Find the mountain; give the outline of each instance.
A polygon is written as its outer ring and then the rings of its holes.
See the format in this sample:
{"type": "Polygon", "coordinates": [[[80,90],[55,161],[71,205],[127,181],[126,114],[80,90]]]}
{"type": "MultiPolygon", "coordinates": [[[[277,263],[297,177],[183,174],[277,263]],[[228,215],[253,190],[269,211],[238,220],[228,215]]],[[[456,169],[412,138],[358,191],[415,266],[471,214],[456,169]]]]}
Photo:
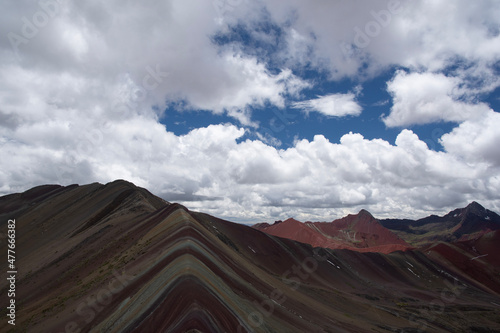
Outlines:
{"type": "Polygon", "coordinates": [[[479,238],[471,240],[452,242],[453,243],[440,242],[434,243],[420,249],[424,253],[435,262],[448,268],[450,272],[460,274],[470,282],[496,293],[500,293],[500,286],[495,278],[492,277],[499,274],[498,267],[500,267],[500,256],[498,255],[500,248],[500,230],[484,233],[479,238]]]}
{"type": "MultiPolygon", "coordinates": [[[[22,193],[0,197],[0,249],[7,253],[8,219],[15,220],[16,242],[16,269],[15,284],[16,326],[6,324],[10,310],[3,306],[0,331],[9,332],[244,332],[500,332],[500,291],[492,287],[500,285],[500,267],[492,258],[498,256],[498,234],[486,234],[474,241],[452,246],[480,271],[476,278],[453,263],[447,262],[439,247],[430,248],[427,252],[411,250],[386,254],[315,248],[307,244],[266,234],[253,228],[219,219],[158,198],[146,190],[124,181],[117,181],[104,185],[41,186],[22,193]],[[480,258],[467,258],[467,248],[474,248],[480,258]]],[[[345,224],[357,232],[373,223],[368,216],[345,219],[345,224]]],[[[7,296],[11,283],[3,278],[0,282],[0,304],[8,304],[7,296]]],[[[372,239],[366,236],[365,244],[370,247],[372,239]]]]}
{"type": "Polygon", "coordinates": [[[283,222],[279,221],[272,225],[263,223],[255,225],[254,228],[275,236],[291,239],[305,243],[310,244],[315,247],[321,247],[333,249],[348,249],[360,252],[371,252],[388,253],[400,250],[403,251],[408,250],[411,246],[391,231],[383,226],[366,210],[361,210],[358,214],[350,215],[332,222],[310,222],[302,223],[293,219],[289,219],[283,222]]]}
{"type": "Polygon", "coordinates": [[[494,212],[486,209],[476,202],[472,202],[467,207],[456,209],[443,216],[432,215],[428,217],[416,220],[406,220],[390,219],[380,220],[380,224],[389,229],[415,247],[419,247],[441,241],[448,242],[462,241],[467,240],[476,239],[491,231],[500,230],[500,216],[494,212]]]}

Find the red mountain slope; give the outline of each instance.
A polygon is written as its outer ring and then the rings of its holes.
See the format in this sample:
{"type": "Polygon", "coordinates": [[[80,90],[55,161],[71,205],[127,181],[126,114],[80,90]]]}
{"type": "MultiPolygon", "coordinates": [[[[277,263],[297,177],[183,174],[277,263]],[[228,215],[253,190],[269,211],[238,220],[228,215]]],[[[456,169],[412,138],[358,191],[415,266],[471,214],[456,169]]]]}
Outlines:
{"type": "MultiPolygon", "coordinates": [[[[453,245],[449,255],[437,247],[424,252],[412,250],[387,254],[313,248],[307,244],[269,235],[249,227],[191,211],[178,204],[171,204],[128,182],[118,181],[104,185],[45,186],[0,198],[0,251],[7,253],[7,220],[16,219],[16,327],[8,325],[10,310],[5,306],[1,314],[0,332],[131,332],[206,333],[315,332],[320,333],[343,332],[369,333],[376,332],[500,332],[500,305],[498,265],[492,264],[497,255],[498,233],[488,234],[477,240],[453,245]]],[[[358,214],[341,220],[359,242],[371,245],[376,236],[362,238],[362,232],[374,236],[378,229],[369,217],[358,214]]],[[[8,304],[10,281],[4,278],[0,282],[0,304],[8,304]]],[[[307,231],[314,231],[308,224],[304,224],[307,231]]]]}
{"type": "Polygon", "coordinates": [[[372,252],[389,253],[400,250],[404,251],[412,247],[388,229],[384,227],[366,210],[361,210],[358,214],[350,215],[332,222],[310,222],[302,223],[293,219],[289,219],[283,222],[278,222],[272,225],[266,224],[258,224],[253,227],[272,235],[290,239],[309,244],[315,247],[321,247],[335,249],[348,249],[360,252],[372,252]]]}
{"type": "Polygon", "coordinates": [[[500,276],[500,259],[498,255],[500,252],[500,230],[487,233],[476,239],[451,243],[440,242],[421,249],[427,256],[447,267],[453,272],[461,275],[473,283],[478,287],[491,292],[500,293],[500,286],[494,277],[500,276]]]}

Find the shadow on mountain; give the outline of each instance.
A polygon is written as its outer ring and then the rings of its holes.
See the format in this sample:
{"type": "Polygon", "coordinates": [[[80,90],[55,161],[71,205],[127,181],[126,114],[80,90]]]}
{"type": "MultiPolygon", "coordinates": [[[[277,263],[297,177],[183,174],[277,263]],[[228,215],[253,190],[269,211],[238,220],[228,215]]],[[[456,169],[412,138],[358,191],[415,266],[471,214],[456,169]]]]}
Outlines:
{"type": "MultiPolygon", "coordinates": [[[[0,197],[1,249],[6,252],[7,219],[16,219],[16,264],[18,271],[16,286],[17,326],[4,325],[1,331],[25,332],[232,332],[500,332],[498,232],[486,233],[477,238],[453,243],[439,242],[417,250],[396,251],[391,253],[361,252],[344,249],[328,249],[270,235],[250,227],[225,221],[202,213],[192,212],[182,205],[169,203],[128,182],[117,181],[104,185],[41,186],[23,193],[0,197]]],[[[370,218],[363,213],[362,219],[344,221],[349,228],[365,228],[371,224],[370,218]]],[[[8,286],[5,280],[0,283],[0,298],[5,305],[8,286]]],[[[377,239],[366,236],[359,246],[371,247],[377,239]]],[[[407,241],[394,232],[394,240],[407,241]]],[[[454,232],[470,227],[463,223],[454,232]]],[[[375,224],[370,230],[382,230],[375,224]]]]}

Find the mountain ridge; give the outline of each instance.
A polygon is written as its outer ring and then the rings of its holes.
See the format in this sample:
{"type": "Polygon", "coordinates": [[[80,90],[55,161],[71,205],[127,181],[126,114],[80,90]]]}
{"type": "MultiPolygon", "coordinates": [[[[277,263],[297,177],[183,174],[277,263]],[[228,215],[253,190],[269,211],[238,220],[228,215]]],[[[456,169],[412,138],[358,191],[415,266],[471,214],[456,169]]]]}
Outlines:
{"type": "Polygon", "coordinates": [[[329,222],[301,222],[294,219],[288,219],[282,222],[271,225],[267,224],[258,224],[253,226],[254,228],[276,236],[287,238],[317,246],[335,249],[347,249],[362,252],[375,252],[388,253],[396,251],[404,251],[412,248],[409,244],[388,229],[383,227],[373,215],[363,208],[358,214],[350,214],[342,218],[329,222]]]}
{"type": "MultiPolygon", "coordinates": [[[[16,328],[29,332],[83,331],[131,332],[152,331],[178,333],[191,331],[214,332],[390,332],[420,329],[430,332],[500,329],[500,310],[493,304],[500,304],[499,269],[485,254],[498,250],[497,237],[451,247],[462,256],[453,263],[447,249],[434,247],[425,252],[410,250],[388,254],[326,249],[267,234],[253,228],[223,220],[200,212],[194,212],[179,204],[167,202],[130,183],[118,181],[106,184],[93,184],[60,188],[44,188],[0,199],[0,216],[16,219],[16,250],[18,271],[16,297],[18,307],[16,328]],[[446,311],[428,315],[429,300],[440,300],[443,291],[456,292],[454,301],[445,303],[446,311]],[[467,271],[470,267],[481,270],[478,276],[467,271]],[[464,256],[472,266],[461,267],[464,256]],[[464,318],[456,317],[461,310],[464,318]]],[[[6,301],[7,281],[0,281],[0,301],[6,301]]],[[[0,233],[6,232],[6,220],[0,220],[0,233]]],[[[349,224],[357,226],[351,216],[349,224]]],[[[0,238],[1,248],[7,244],[0,238]]]]}
{"type": "Polygon", "coordinates": [[[441,241],[450,242],[468,240],[478,238],[486,233],[500,229],[500,216],[496,213],[485,208],[475,201],[462,208],[457,208],[442,216],[432,215],[417,220],[403,219],[381,219],[380,223],[415,246],[424,246],[433,242],[441,241]]]}
{"type": "Polygon", "coordinates": [[[450,242],[476,239],[489,232],[500,229],[500,216],[494,212],[486,209],[474,200],[464,208],[457,208],[442,216],[432,215],[417,220],[403,219],[376,219],[367,209],[361,209],[358,214],[350,214],[344,217],[328,222],[301,222],[292,218],[282,221],[277,221],[273,224],[265,223],[259,223],[252,226],[257,229],[279,237],[283,237],[307,243],[312,245],[338,249],[344,248],[356,251],[370,251],[388,253],[387,251],[405,250],[441,241],[450,242]],[[355,238],[357,234],[365,241],[363,245],[359,245],[360,240],[355,238]],[[372,242],[366,242],[367,237],[371,237],[372,242]],[[339,237],[339,233],[343,233],[344,237],[339,237]],[[425,228],[431,224],[432,228],[425,228]]]}

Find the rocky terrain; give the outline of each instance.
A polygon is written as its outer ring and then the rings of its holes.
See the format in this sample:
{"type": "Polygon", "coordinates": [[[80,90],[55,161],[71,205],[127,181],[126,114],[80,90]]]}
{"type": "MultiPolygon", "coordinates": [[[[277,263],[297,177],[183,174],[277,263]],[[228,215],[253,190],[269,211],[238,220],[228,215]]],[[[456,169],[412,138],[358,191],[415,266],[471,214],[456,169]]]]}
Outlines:
{"type": "MultiPolygon", "coordinates": [[[[465,222],[452,232],[455,238],[417,246],[421,239],[407,240],[396,230],[392,231],[365,211],[342,219],[336,227],[325,224],[305,224],[295,235],[307,234],[313,245],[265,233],[260,230],[274,227],[261,225],[258,229],[226,221],[167,202],[126,181],[116,181],[105,185],[97,184],[64,186],[48,185],[0,198],[0,248],[6,253],[7,219],[16,219],[17,314],[16,327],[7,324],[5,309],[0,329],[4,332],[318,332],[500,332],[500,291],[499,232],[492,230],[479,231],[465,222]],[[400,246],[403,251],[388,251],[386,244],[400,246]],[[476,232],[478,237],[462,237],[476,232]],[[330,241],[334,249],[326,248],[330,241]]],[[[0,283],[0,304],[6,304],[8,284],[4,278],[0,283]]],[[[277,224],[297,226],[299,222],[291,220],[277,224]]]]}
{"type": "Polygon", "coordinates": [[[283,222],[278,221],[272,225],[266,223],[254,225],[254,228],[276,236],[287,238],[310,244],[315,247],[322,247],[334,249],[348,249],[360,252],[370,252],[389,253],[399,250],[403,251],[412,248],[409,244],[390,230],[384,227],[366,210],[361,210],[357,215],[350,215],[332,222],[310,222],[302,223],[293,219],[289,219],[283,222]]]}
{"type": "Polygon", "coordinates": [[[487,233],[500,229],[500,216],[494,212],[486,209],[477,202],[473,202],[467,206],[468,207],[456,209],[441,217],[434,215],[416,220],[385,219],[379,221],[382,225],[401,237],[410,242],[415,246],[420,246],[440,241],[449,242],[469,240],[478,238],[487,233]]]}

